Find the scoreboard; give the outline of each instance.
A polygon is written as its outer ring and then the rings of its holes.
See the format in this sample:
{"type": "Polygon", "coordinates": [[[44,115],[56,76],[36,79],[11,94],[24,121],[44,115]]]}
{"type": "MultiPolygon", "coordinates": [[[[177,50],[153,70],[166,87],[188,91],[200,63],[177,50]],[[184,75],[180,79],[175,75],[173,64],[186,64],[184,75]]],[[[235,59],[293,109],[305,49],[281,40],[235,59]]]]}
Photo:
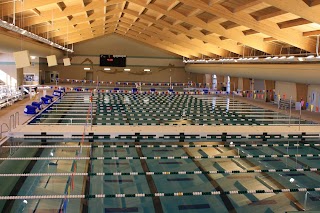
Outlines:
{"type": "Polygon", "coordinates": [[[104,66],[117,67],[126,67],[126,55],[100,55],[100,66],[104,66]]]}

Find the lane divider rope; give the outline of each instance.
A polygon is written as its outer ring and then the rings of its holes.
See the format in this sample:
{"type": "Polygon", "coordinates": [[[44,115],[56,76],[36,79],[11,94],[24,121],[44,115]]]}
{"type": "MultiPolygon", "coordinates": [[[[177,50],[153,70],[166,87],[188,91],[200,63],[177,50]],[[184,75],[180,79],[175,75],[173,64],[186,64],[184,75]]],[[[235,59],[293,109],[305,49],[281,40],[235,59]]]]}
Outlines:
{"type": "Polygon", "coordinates": [[[260,169],[254,170],[225,170],[203,171],[187,171],[155,172],[111,172],[93,173],[95,172],[89,173],[31,173],[9,174],[0,174],[0,177],[9,177],[22,176],[26,177],[51,176],[70,176],[71,174],[75,176],[129,176],[152,175],[188,175],[211,174],[229,174],[252,173],[269,173],[284,172],[282,173],[291,172],[313,172],[320,171],[320,168],[306,168],[304,169],[264,169],[258,170],[260,169]]]}
{"type": "Polygon", "coordinates": [[[70,199],[78,199],[85,198],[83,199],[102,198],[117,198],[130,197],[128,198],[137,197],[156,197],[189,196],[201,196],[229,194],[255,194],[274,193],[297,192],[312,192],[314,191],[319,192],[320,188],[287,188],[285,189],[281,189],[259,190],[245,190],[237,191],[239,190],[229,191],[218,191],[196,192],[177,192],[165,193],[161,192],[157,193],[147,193],[125,194],[98,194],[76,195],[43,195],[21,196],[0,196],[0,200],[19,200],[24,199],[28,200],[35,199],[61,199],[65,198],[70,199]]]}
{"type": "Polygon", "coordinates": [[[320,157],[320,154],[288,154],[278,155],[272,154],[274,155],[246,155],[224,156],[167,156],[163,157],[159,156],[134,157],[120,157],[116,156],[110,157],[16,157],[0,158],[0,161],[9,160],[76,160],[129,160],[152,160],[171,159],[169,160],[176,159],[223,159],[244,158],[287,158],[298,157],[296,158],[305,157],[320,157]]]}
{"type": "MultiPolygon", "coordinates": [[[[297,144],[299,143],[292,144],[293,142],[292,140],[291,144],[286,143],[276,144],[241,144],[227,145],[219,144],[197,145],[82,145],[83,148],[211,148],[228,147],[232,148],[237,147],[320,147],[320,144],[297,144]]],[[[79,148],[79,146],[71,145],[22,145],[20,146],[1,146],[4,148],[56,148],[79,148]]]]}

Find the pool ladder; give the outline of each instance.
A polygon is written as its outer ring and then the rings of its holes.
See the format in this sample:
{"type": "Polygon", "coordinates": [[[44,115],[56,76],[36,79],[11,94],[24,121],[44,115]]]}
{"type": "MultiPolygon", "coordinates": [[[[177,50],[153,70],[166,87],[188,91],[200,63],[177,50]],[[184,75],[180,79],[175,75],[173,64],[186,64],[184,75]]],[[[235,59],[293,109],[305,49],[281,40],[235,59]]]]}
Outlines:
{"type": "Polygon", "coordinates": [[[0,127],[0,139],[2,138],[2,134],[7,132],[11,132],[11,130],[15,129],[19,123],[19,112],[15,112],[15,113],[10,115],[9,118],[9,125],[6,123],[2,123],[0,127]],[[4,130],[4,127],[6,127],[6,130],[4,130]]]}

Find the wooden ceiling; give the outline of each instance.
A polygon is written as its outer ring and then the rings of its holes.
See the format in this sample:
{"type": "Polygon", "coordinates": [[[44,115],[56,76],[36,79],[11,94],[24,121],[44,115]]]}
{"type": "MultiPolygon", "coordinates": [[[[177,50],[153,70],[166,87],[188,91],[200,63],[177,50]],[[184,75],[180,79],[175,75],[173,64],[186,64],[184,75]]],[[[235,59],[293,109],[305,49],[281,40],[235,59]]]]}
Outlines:
{"type": "Polygon", "coordinates": [[[79,42],[113,33],[119,34],[188,58],[217,57],[293,54],[301,53],[316,52],[317,37],[320,33],[320,0],[126,0],[21,0],[16,2],[4,0],[0,0],[0,18],[11,23],[14,17],[18,26],[39,35],[52,40],[62,45],[66,45],[79,42]]]}

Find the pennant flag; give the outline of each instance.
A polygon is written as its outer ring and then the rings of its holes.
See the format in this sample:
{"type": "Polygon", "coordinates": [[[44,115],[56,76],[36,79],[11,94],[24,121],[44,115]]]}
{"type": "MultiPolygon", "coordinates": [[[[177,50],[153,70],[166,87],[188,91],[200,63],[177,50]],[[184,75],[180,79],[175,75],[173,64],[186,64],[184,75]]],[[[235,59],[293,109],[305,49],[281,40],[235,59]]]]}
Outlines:
{"type": "MultiPolygon", "coordinates": [[[[301,101],[301,107],[305,106],[304,105],[304,101],[302,99],[301,101]]],[[[312,111],[312,110],[311,109],[311,111],[312,111]]]]}
{"type": "Polygon", "coordinates": [[[306,102],[306,109],[308,109],[309,104],[310,103],[306,102]]]}
{"type": "Polygon", "coordinates": [[[319,112],[319,106],[316,106],[316,112],[319,112]]]}
{"type": "Polygon", "coordinates": [[[256,94],[254,94],[254,99],[256,99],[256,94]]]}
{"type": "Polygon", "coordinates": [[[312,103],[310,106],[310,110],[312,113],[314,106],[312,103]]]}

